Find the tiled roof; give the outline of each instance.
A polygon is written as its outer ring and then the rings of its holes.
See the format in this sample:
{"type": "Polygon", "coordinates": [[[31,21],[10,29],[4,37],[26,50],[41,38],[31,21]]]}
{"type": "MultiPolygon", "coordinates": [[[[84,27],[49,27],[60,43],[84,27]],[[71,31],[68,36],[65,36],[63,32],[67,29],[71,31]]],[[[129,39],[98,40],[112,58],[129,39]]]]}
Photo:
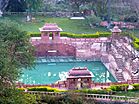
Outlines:
{"type": "Polygon", "coordinates": [[[68,78],[81,77],[92,77],[92,72],[91,72],[85,67],[77,67],[75,68],[74,68],[69,71],[68,78]]]}
{"type": "Polygon", "coordinates": [[[51,31],[49,32],[54,31],[61,31],[63,30],[59,27],[58,26],[57,24],[53,23],[47,23],[42,27],[38,29],[41,31],[51,31]]]}
{"type": "Polygon", "coordinates": [[[110,32],[116,32],[114,33],[118,32],[122,32],[119,28],[118,26],[114,26],[114,28],[110,30],[112,31],[110,32]]]}

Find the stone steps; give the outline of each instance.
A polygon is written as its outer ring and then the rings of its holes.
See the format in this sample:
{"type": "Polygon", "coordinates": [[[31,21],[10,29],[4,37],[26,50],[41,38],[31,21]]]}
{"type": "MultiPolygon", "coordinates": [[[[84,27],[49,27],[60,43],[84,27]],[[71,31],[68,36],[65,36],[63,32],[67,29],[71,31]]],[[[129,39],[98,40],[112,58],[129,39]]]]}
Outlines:
{"type": "Polygon", "coordinates": [[[70,57],[66,57],[62,56],[64,57],[43,57],[37,58],[36,63],[51,63],[64,62],[76,62],[89,61],[87,62],[94,61],[99,61],[92,58],[93,59],[84,60],[86,59],[77,59],[70,57]]]}
{"type": "MultiPolygon", "coordinates": [[[[115,45],[117,44],[113,44],[114,48],[117,50],[117,54],[122,55],[122,58],[116,58],[115,54],[112,50],[111,53],[114,57],[118,67],[118,69],[120,69],[124,70],[125,66],[124,64],[126,60],[123,60],[124,57],[125,59],[130,57],[131,56],[127,53],[130,53],[126,51],[122,46],[123,45],[119,46],[115,45]]],[[[116,77],[118,81],[125,81],[125,80],[123,76],[122,72],[115,72],[116,77]]]]}
{"type": "Polygon", "coordinates": [[[125,80],[122,73],[117,72],[115,74],[117,79],[119,80],[117,81],[125,81],[125,80]]]}

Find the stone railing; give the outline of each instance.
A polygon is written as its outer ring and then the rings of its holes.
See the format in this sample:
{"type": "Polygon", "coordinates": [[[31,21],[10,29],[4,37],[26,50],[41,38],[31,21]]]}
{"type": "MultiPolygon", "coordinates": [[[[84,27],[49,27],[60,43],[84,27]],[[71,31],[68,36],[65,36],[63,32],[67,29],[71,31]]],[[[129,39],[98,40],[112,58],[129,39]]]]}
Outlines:
{"type": "Polygon", "coordinates": [[[126,102],[130,103],[133,102],[138,103],[139,99],[138,98],[130,97],[123,96],[109,95],[95,94],[86,94],[82,96],[85,96],[85,98],[90,99],[102,100],[107,101],[115,101],[126,102]]]}
{"type": "MultiPolygon", "coordinates": [[[[40,85],[35,84],[37,85],[33,84],[29,84],[17,83],[17,85],[15,85],[19,88],[23,88],[21,87],[25,88],[30,87],[46,86],[49,86],[54,88],[58,88],[67,89],[67,83],[68,82],[64,81],[56,84],[50,84],[52,85],[44,84],[45,85],[41,84],[43,85],[38,84],[40,85]]],[[[131,85],[132,84],[139,83],[139,80],[129,80],[125,82],[114,82],[100,83],[92,82],[91,85],[92,88],[99,87],[103,87],[101,88],[105,87],[103,88],[108,87],[112,85],[117,85],[126,84],[130,84],[131,85]]]]}
{"type": "MultiPolygon", "coordinates": [[[[74,95],[76,95],[84,97],[87,99],[92,99],[99,100],[103,101],[101,100],[108,101],[115,101],[126,102],[130,103],[135,102],[133,103],[138,103],[139,99],[139,98],[131,97],[122,96],[110,95],[96,94],[88,94],[78,93],[74,93],[74,95]]],[[[32,94],[35,95],[40,94],[38,95],[46,96],[44,95],[57,96],[55,97],[60,96],[64,96],[65,94],[69,94],[67,93],[61,93],[51,92],[47,92],[33,91],[27,91],[26,93],[32,94]]]]}
{"type": "MultiPolygon", "coordinates": [[[[72,17],[73,15],[73,13],[71,12],[67,12],[57,11],[55,12],[32,12],[33,15],[37,15],[46,16],[59,17],[72,17]]],[[[4,12],[5,15],[27,15],[27,12],[4,12]]]]}
{"type": "MultiPolygon", "coordinates": [[[[105,40],[101,38],[73,38],[65,37],[61,37],[59,41],[59,39],[57,40],[55,40],[51,41],[51,40],[46,42],[46,40],[45,43],[53,42],[54,43],[66,43],[64,44],[76,43],[81,42],[79,43],[85,42],[98,43],[103,43],[112,42],[110,40],[106,38],[105,40]]],[[[42,43],[40,42],[44,43],[44,41],[41,40],[41,37],[33,37],[29,40],[32,41],[36,42],[34,41],[39,42],[42,43]]]]}
{"type": "Polygon", "coordinates": [[[48,92],[36,91],[27,91],[26,93],[32,94],[35,95],[39,94],[40,95],[46,95],[57,96],[61,96],[65,94],[61,93],[53,92],[48,92]]]}

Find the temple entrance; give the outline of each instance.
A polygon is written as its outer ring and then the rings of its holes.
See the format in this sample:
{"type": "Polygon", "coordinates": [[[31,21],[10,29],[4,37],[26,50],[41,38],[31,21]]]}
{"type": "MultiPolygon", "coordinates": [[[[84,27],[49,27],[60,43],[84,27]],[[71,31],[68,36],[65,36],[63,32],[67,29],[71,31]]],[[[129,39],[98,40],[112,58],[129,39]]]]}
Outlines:
{"type": "Polygon", "coordinates": [[[42,41],[56,40],[59,40],[60,38],[60,32],[63,31],[60,27],[57,26],[59,25],[52,23],[54,24],[48,23],[46,23],[43,27],[39,28],[39,29],[41,33],[41,37],[42,41]],[[50,38],[50,35],[52,35],[52,38],[50,38]]]}

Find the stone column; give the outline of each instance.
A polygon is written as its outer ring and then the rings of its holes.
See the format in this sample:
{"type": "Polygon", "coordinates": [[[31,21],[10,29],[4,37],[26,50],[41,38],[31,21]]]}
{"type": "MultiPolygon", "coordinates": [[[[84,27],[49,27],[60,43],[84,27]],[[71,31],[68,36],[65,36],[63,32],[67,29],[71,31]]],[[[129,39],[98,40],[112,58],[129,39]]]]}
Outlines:
{"type": "Polygon", "coordinates": [[[44,35],[44,32],[41,32],[41,39],[44,35]]]}
{"type": "Polygon", "coordinates": [[[89,88],[91,88],[91,81],[93,80],[89,79],[88,78],[89,82],[88,80],[89,84],[89,88]]]}
{"type": "Polygon", "coordinates": [[[58,32],[58,36],[60,39],[60,32],[58,32]]]}
{"type": "Polygon", "coordinates": [[[121,28],[120,30],[118,26],[114,26],[114,28],[112,29],[110,29],[112,33],[112,43],[115,39],[119,39],[117,38],[119,37],[121,32],[122,32],[121,28]]]}
{"type": "Polygon", "coordinates": [[[49,38],[50,32],[47,32],[47,36],[49,40],[49,38]]]}
{"type": "Polygon", "coordinates": [[[55,32],[52,32],[52,40],[55,40],[55,32]]]}
{"type": "Polygon", "coordinates": [[[46,35],[46,32],[41,32],[41,39],[44,41],[48,41],[49,39],[49,31],[46,35]]]}

